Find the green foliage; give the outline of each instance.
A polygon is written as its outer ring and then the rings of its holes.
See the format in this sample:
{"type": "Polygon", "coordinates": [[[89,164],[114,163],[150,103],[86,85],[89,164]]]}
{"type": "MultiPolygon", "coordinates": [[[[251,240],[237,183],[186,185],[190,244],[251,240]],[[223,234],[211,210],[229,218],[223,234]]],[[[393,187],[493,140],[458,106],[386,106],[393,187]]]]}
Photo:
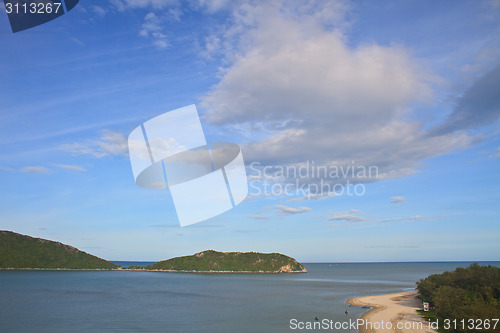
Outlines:
{"type": "Polygon", "coordinates": [[[245,253],[237,252],[219,252],[212,250],[208,250],[193,255],[173,258],[168,260],[161,261],[151,265],[144,267],[144,269],[174,270],[181,271],[222,271],[245,272],[278,272],[284,266],[289,265],[291,271],[303,271],[304,267],[294,259],[282,254],[274,253],[267,253],[269,254],[250,252],[245,253]]]}
{"type": "Polygon", "coordinates": [[[119,266],[94,256],[81,251],[73,247],[57,242],[27,236],[8,231],[0,231],[0,268],[29,268],[54,269],[58,268],[69,269],[109,269],[118,268],[119,266]]]}
{"type": "MultiPolygon", "coordinates": [[[[430,303],[431,306],[435,307],[436,316],[442,323],[444,319],[456,320],[481,319],[487,319],[500,318],[500,268],[491,266],[481,266],[475,263],[466,268],[458,268],[452,272],[445,272],[441,274],[434,274],[417,282],[417,286],[421,299],[430,303]]],[[[460,328],[452,330],[448,332],[467,332],[460,328]]],[[[500,331],[500,327],[497,327],[497,331],[500,331]]]]}

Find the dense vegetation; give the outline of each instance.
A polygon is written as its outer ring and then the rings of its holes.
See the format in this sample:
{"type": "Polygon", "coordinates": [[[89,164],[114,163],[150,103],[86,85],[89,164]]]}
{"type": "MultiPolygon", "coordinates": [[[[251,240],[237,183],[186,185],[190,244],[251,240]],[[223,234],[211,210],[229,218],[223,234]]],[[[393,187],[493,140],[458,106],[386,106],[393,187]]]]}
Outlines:
{"type": "Polygon", "coordinates": [[[305,271],[304,267],[294,259],[285,255],[276,253],[267,253],[269,254],[250,252],[245,253],[239,252],[219,252],[212,250],[208,250],[193,255],[173,258],[168,260],[161,261],[151,265],[144,267],[144,269],[172,270],[181,271],[222,271],[245,272],[298,272],[305,271]]]}
{"type": "MultiPolygon", "coordinates": [[[[500,268],[491,266],[481,266],[476,263],[466,268],[458,268],[452,272],[445,272],[441,274],[434,274],[417,282],[417,286],[421,299],[430,303],[430,307],[435,307],[435,314],[441,324],[446,319],[461,321],[464,318],[466,322],[470,319],[487,319],[500,318],[500,268]]],[[[472,332],[473,330],[465,330],[460,327],[456,329],[445,330],[448,332],[472,332]]],[[[496,328],[495,332],[500,332],[500,323],[496,328]]],[[[480,331],[493,331],[484,329],[480,331]]]]}
{"type": "Polygon", "coordinates": [[[57,242],[36,238],[7,231],[0,231],[0,268],[45,268],[54,269],[58,268],[69,269],[111,269],[116,268],[119,266],[81,251],[73,247],[57,242]]]}

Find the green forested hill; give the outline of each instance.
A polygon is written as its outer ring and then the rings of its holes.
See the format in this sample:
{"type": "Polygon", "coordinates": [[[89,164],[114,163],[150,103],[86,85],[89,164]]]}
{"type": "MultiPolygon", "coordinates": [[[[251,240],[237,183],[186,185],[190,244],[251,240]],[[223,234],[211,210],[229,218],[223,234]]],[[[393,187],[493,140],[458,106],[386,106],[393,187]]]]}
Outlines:
{"type": "MultiPolygon", "coordinates": [[[[445,272],[441,274],[434,274],[417,282],[417,286],[421,299],[430,303],[431,307],[435,307],[435,314],[442,324],[447,320],[459,322],[463,321],[468,324],[472,321],[474,327],[478,327],[481,322],[481,327],[475,331],[494,332],[500,332],[500,324],[498,321],[494,330],[492,320],[500,317],[500,268],[492,266],[481,266],[476,263],[466,268],[458,268],[452,272],[445,272]]],[[[461,324],[446,328],[446,332],[474,332],[475,330],[469,329],[461,324]]]]}
{"type": "Polygon", "coordinates": [[[81,251],[73,247],[61,243],[28,236],[8,231],[0,231],[0,268],[41,268],[88,269],[111,269],[119,267],[112,263],[81,251]]]}
{"type": "Polygon", "coordinates": [[[212,250],[208,250],[193,255],[173,258],[168,260],[161,261],[143,268],[150,269],[181,271],[191,271],[206,272],[210,271],[245,272],[306,272],[305,268],[293,258],[277,253],[267,253],[269,254],[250,252],[245,253],[239,252],[219,252],[212,250]]]}

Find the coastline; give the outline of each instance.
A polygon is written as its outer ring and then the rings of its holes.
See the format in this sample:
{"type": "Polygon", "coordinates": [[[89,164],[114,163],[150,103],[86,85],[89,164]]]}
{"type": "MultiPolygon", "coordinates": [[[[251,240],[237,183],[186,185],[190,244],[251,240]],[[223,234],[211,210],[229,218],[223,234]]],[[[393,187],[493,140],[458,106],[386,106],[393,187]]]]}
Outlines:
{"type": "Polygon", "coordinates": [[[360,318],[365,324],[359,326],[359,333],[384,333],[388,332],[401,333],[435,333],[437,332],[429,327],[428,322],[423,319],[416,311],[421,309],[421,302],[416,298],[418,291],[409,291],[390,294],[372,296],[354,297],[350,298],[345,302],[353,306],[368,306],[372,308],[365,312],[360,318]]]}
{"type": "Polygon", "coordinates": [[[118,268],[109,269],[105,268],[99,269],[82,269],[60,268],[0,268],[0,272],[3,271],[127,271],[150,272],[156,272],[179,273],[186,273],[209,274],[279,274],[302,273],[307,273],[307,270],[297,271],[256,271],[207,271],[185,270],[170,270],[148,269],[140,269],[118,268]]]}

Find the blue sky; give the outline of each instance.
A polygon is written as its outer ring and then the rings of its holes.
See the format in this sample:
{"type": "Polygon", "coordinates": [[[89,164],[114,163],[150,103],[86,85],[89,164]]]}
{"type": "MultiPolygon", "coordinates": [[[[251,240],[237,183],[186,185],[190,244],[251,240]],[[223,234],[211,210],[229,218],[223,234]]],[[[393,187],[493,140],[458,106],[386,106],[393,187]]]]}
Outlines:
{"type": "Polygon", "coordinates": [[[0,228],[67,243],[108,260],[158,260],[205,250],[282,252],[305,262],[467,260],[500,260],[500,26],[500,1],[488,1],[263,1],[87,0],[59,19],[13,35],[6,15],[0,15],[0,86],[0,228]],[[192,103],[198,107],[207,141],[229,141],[241,145],[253,193],[236,208],[202,223],[180,228],[169,191],[145,190],[135,185],[128,156],[127,136],[136,126],[160,114],[192,103]],[[324,167],[375,166],[378,172],[370,177],[339,177],[327,180],[330,185],[348,182],[364,192],[360,195],[328,195],[322,191],[256,195],[266,183],[278,187],[298,183],[311,189],[320,179],[285,177],[259,177],[252,165],[299,168],[309,163],[324,167]]]}

